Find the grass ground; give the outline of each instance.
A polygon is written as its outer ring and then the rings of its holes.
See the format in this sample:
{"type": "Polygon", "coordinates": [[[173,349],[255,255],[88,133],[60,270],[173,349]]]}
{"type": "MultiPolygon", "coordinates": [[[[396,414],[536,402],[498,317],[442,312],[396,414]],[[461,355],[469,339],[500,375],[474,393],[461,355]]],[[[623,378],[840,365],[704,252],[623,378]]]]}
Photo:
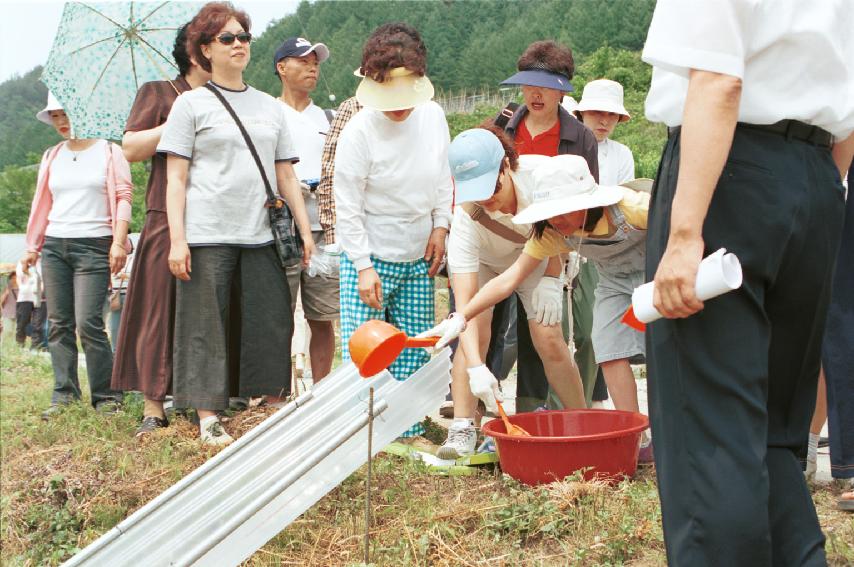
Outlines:
{"type": "MultiPolygon", "coordinates": [[[[430,474],[422,465],[383,454],[375,461],[371,562],[380,565],[660,565],[665,562],[654,473],[645,469],[633,480],[613,487],[570,479],[537,490],[522,486],[492,470],[469,477],[443,477],[430,474]]],[[[103,417],[84,404],[76,405],[46,424],[38,416],[48,403],[52,380],[49,360],[19,350],[7,334],[0,350],[0,550],[0,565],[55,565],[79,550],[211,456],[216,450],[199,445],[195,428],[183,418],[141,443],[132,436],[141,414],[141,402],[130,398],[122,414],[103,417]]],[[[362,561],[364,522],[364,466],[248,560],[247,565],[358,565],[362,561]]],[[[828,537],[828,557],[833,565],[854,564],[854,518],[834,510],[834,488],[816,488],[814,496],[822,525],[828,537]]],[[[236,437],[261,421],[270,410],[256,407],[231,417],[224,427],[236,437]]]]}

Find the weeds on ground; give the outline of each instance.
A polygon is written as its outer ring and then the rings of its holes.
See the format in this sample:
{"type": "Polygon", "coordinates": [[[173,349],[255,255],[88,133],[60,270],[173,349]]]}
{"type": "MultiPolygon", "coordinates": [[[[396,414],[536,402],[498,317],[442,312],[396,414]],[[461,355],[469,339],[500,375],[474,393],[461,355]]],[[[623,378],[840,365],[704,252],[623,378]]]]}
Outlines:
{"type": "MultiPolygon", "coordinates": [[[[493,470],[468,477],[433,476],[423,464],[381,454],[374,462],[370,560],[375,565],[455,566],[460,565],[662,565],[664,557],[657,495],[652,470],[641,470],[635,479],[614,486],[572,478],[540,488],[525,487],[493,470]]],[[[119,415],[102,416],[84,404],[75,404],[45,424],[39,414],[49,403],[52,375],[48,359],[21,351],[8,339],[0,347],[0,565],[56,565],[101,535],[217,452],[198,443],[196,427],[182,417],[140,443],[132,437],[142,413],[141,400],[130,397],[119,415]]],[[[365,467],[361,468],[247,561],[246,565],[359,565],[363,558],[365,522],[365,467]]],[[[854,518],[834,509],[837,489],[818,488],[813,495],[827,539],[828,560],[833,566],[854,564],[854,518]]],[[[224,424],[235,438],[256,425],[274,410],[261,407],[237,413],[224,424]]],[[[81,372],[84,392],[86,372],[81,372]]]]}

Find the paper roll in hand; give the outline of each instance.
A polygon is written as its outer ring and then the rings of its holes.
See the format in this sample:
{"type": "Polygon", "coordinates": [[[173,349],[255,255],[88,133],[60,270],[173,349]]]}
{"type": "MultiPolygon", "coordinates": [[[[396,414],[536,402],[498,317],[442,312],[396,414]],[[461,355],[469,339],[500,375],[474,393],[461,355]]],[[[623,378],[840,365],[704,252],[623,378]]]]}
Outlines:
{"type": "MultiPolygon", "coordinates": [[[[742,283],[742,269],[738,259],[733,253],[726,253],[726,249],[722,248],[700,261],[695,286],[695,291],[698,298],[703,301],[713,298],[740,287],[742,283]]],[[[644,324],[654,321],[662,317],[653,304],[654,288],[654,282],[649,282],[635,289],[632,296],[632,305],[627,312],[622,321],[628,325],[640,331],[644,331],[644,324]]]]}

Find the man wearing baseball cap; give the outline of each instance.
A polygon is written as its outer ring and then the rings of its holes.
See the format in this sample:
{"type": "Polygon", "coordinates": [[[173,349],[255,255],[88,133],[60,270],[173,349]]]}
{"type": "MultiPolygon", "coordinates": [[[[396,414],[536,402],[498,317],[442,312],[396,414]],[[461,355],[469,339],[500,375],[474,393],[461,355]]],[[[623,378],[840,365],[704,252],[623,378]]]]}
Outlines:
{"type": "MultiPolygon", "coordinates": [[[[325,244],[319,220],[315,190],[321,174],[321,161],[326,134],[329,128],[331,114],[315,105],[310,96],[317,84],[320,64],[329,58],[329,49],[322,43],[313,43],[304,38],[292,37],[285,40],[276,51],[273,59],[274,71],[282,82],[281,101],[285,109],[289,127],[300,161],[293,165],[303,187],[303,193],[315,241],[321,251],[325,244]]],[[[337,277],[316,276],[311,277],[298,265],[288,269],[287,274],[290,287],[292,310],[296,310],[297,295],[301,288],[302,308],[312,336],[308,346],[313,380],[318,381],[330,372],[335,346],[333,321],[339,316],[339,286],[337,277]]],[[[305,355],[303,325],[295,320],[295,349],[298,368],[302,366],[305,355]]]]}

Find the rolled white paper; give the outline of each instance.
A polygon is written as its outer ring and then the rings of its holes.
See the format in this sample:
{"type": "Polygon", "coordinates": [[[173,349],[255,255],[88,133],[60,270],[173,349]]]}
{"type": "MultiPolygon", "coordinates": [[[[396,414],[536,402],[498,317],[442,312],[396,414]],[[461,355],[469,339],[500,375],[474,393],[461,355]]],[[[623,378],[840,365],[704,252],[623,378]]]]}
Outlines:
{"type": "MultiPolygon", "coordinates": [[[[743,279],[741,266],[737,257],[731,253],[726,253],[726,249],[721,248],[701,261],[698,268],[695,286],[695,291],[698,298],[703,301],[713,298],[740,287],[743,279]]],[[[648,282],[635,289],[632,296],[632,304],[635,317],[643,323],[649,323],[662,317],[653,304],[654,282],[648,282]]]]}

